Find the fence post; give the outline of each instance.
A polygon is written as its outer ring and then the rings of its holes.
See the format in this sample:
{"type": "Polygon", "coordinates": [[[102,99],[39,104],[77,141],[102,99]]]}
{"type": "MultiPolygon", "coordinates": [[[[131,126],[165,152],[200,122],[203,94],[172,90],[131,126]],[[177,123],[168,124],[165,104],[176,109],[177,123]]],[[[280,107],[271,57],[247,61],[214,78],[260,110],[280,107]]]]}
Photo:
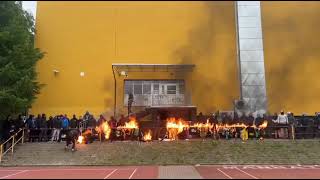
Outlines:
{"type": "Polygon", "coordinates": [[[15,136],[13,136],[12,144],[11,147],[12,151],[12,155],[13,155],[14,147],[15,140],[15,136]]]}
{"type": "Polygon", "coordinates": [[[292,139],[295,140],[295,129],[294,124],[291,124],[292,134],[292,139]]]}
{"type": "Polygon", "coordinates": [[[3,153],[3,144],[1,144],[0,149],[0,162],[1,164],[3,153]]]}
{"type": "Polygon", "coordinates": [[[22,145],[24,142],[24,137],[25,131],[24,133],[25,129],[22,129],[22,145]]]}

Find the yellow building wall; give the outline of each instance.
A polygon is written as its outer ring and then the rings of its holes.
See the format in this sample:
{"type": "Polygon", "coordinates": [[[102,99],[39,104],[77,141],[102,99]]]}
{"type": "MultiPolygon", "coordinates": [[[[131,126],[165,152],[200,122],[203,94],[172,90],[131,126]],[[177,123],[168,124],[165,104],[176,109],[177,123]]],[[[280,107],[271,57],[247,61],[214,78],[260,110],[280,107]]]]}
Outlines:
{"type": "MultiPolygon", "coordinates": [[[[192,73],[173,74],[167,73],[133,73],[129,74],[129,79],[186,79],[187,90],[192,94],[192,104],[198,107],[198,112],[208,113],[218,110],[233,110],[232,102],[239,97],[239,85],[237,73],[234,6],[233,2],[117,2],[49,2],[39,1],[37,8],[36,31],[36,46],[46,52],[45,57],[38,63],[37,68],[39,75],[39,81],[45,85],[31,109],[31,113],[46,113],[50,115],[58,114],[81,115],[87,110],[97,115],[104,113],[109,115],[113,114],[114,94],[114,84],[111,63],[185,64],[195,64],[196,66],[192,73]],[[55,76],[53,72],[54,68],[60,72],[55,76]],[[84,77],[79,76],[82,71],[86,73],[84,77]]],[[[117,76],[117,113],[126,112],[123,103],[123,78],[117,76]]]]}
{"type": "Polygon", "coordinates": [[[262,22],[264,41],[265,62],[268,106],[270,112],[278,112],[282,109],[299,114],[305,112],[310,114],[320,110],[319,98],[320,100],[320,81],[318,76],[320,64],[320,36],[318,35],[320,31],[319,17],[320,17],[320,2],[270,2],[262,1],[262,22]]]}

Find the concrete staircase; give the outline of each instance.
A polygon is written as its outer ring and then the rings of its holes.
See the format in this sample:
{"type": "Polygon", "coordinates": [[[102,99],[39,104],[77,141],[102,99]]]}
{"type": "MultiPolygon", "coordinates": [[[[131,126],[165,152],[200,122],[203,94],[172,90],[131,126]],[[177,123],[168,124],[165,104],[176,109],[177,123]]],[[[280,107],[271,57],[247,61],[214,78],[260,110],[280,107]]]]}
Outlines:
{"type": "Polygon", "coordinates": [[[78,151],[73,152],[69,149],[65,150],[65,142],[59,142],[61,143],[53,142],[39,142],[20,144],[16,146],[13,155],[10,153],[4,156],[0,166],[24,166],[51,165],[111,165],[114,157],[110,157],[108,153],[109,149],[120,148],[125,147],[125,143],[136,144],[140,143],[136,141],[108,142],[102,142],[96,141],[89,145],[85,144],[77,144],[76,149],[78,151]]]}

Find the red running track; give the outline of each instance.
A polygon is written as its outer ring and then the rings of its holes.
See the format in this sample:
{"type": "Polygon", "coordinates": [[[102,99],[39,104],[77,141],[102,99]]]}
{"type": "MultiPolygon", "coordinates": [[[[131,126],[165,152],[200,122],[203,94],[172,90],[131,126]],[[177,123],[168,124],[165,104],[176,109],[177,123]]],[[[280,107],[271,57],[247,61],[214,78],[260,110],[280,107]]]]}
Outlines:
{"type": "Polygon", "coordinates": [[[303,165],[305,166],[297,165],[283,165],[285,166],[277,165],[251,165],[243,166],[239,165],[231,166],[217,166],[211,165],[213,166],[207,165],[209,166],[197,166],[196,168],[199,173],[203,178],[210,179],[320,179],[320,165],[303,165]]]}
{"type": "MultiPolygon", "coordinates": [[[[153,166],[109,166],[105,167],[103,166],[95,167],[89,166],[91,167],[4,167],[0,168],[0,179],[74,179],[154,179],[158,178],[159,168],[161,167],[153,166]]],[[[208,165],[204,166],[194,166],[200,176],[206,179],[289,179],[320,179],[320,166],[318,165],[303,166],[297,165],[288,165],[284,166],[276,165],[241,165],[229,166],[208,165]]]]}
{"type": "Polygon", "coordinates": [[[61,179],[154,179],[158,177],[158,168],[154,166],[142,167],[143,166],[135,167],[132,166],[128,167],[117,167],[113,166],[107,167],[95,167],[89,166],[91,167],[28,167],[6,168],[0,168],[0,179],[61,179]]]}

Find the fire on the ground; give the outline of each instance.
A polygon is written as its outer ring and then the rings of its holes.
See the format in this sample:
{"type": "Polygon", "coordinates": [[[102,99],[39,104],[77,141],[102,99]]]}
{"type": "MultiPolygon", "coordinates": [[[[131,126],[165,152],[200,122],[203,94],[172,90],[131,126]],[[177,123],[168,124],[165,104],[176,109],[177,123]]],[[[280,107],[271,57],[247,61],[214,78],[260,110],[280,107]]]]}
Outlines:
{"type": "MultiPolygon", "coordinates": [[[[209,123],[209,119],[204,123],[197,123],[191,124],[186,121],[182,118],[176,118],[172,117],[166,119],[166,126],[168,134],[168,138],[171,140],[176,140],[178,139],[178,135],[184,131],[184,130],[188,130],[190,128],[195,128],[199,130],[201,135],[201,131],[203,133],[207,133],[208,131],[213,132],[213,131],[217,132],[221,130],[227,131],[229,130],[233,130],[236,128],[242,128],[244,132],[248,127],[251,127],[258,130],[266,129],[265,128],[267,127],[268,123],[269,122],[265,121],[260,125],[258,125],[258,127],[255,125],[250,126],[243,123],[229,124],[224,124],[218,123],[220,124],[209,123]]],[[[111,129],[108,123],[109,122],[105,122],[101,125],[96,127],[95,129],[98,133],[102,133],[105,135],[105,139],[110,139],[111,129]]],[[[138,129],[139,127],[137,121],[135,117],[129,117],[129,122],[126,122],[124,126],[118,126],[117,129],[138,129]]],[[[145,141],[151,141],[152,139],[152,132],[150,129],[144,134],[143,139],[145,141]]],[[[80,143],[82,143],[84,139],[83,136],[79,136],[78,141],[80,143]]]]}

